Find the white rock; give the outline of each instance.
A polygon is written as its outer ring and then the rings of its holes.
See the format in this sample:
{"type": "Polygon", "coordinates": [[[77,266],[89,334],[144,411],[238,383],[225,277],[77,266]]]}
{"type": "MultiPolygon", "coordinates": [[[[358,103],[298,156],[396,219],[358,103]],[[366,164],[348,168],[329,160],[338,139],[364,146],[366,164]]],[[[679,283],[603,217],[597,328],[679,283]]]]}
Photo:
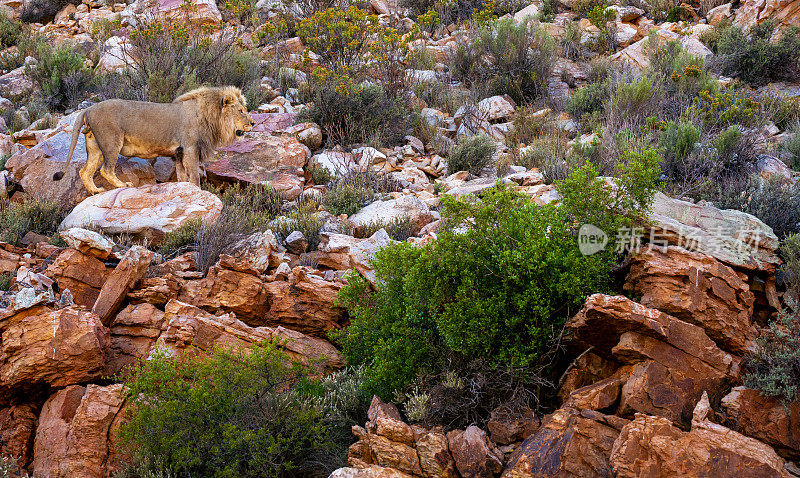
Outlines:
{"type": "Polygon", "coordinates": [[[348,219],[357,227],[363,226],[371,223],[380,222],[387,223],[392,220],[408,217],[414,225],[414,232],[418,231],[425,225],[432,221],[432,215],[427,205],[418,198],[411,195],[406,195],[398,198],[385,201],[376,201],[363,208],[348,219]]]}
{"type": "Polygon", "coordinates": [[[69,247],[76,249],[85,254],[91,255],[100,259],[106,259],[110,255],[115,243],[99,233],[78,227],[74,227],[60,232],[60,236],[67,243],[69,247]]]}

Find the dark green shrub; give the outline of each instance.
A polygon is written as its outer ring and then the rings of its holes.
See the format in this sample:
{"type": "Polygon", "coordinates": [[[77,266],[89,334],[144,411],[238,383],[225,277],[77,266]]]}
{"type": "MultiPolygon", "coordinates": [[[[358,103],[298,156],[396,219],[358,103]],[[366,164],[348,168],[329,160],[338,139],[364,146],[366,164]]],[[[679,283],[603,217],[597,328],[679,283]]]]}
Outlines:
{"type": "Polygon", "coordinates": [[[383,228],[392,239],[398,241],[404,241],[413,236],[414,229],[414,225],[408,216],[394,218],[388,221],[374,221],[360,227],[358,237],[366,238],[371,237],[374,233],[383,228]]]}
{"type": "Polygon", "coordinates": [[[22,202],[11,202],[5,201],[0,204],[0,240],[6,242],[18,245],[20,241],[27,232],[33,232],[40,235],[49,236],[53,235],[68,212],[60,203],[44,199],[32,198],[27,198],[22,202]]]}
{"type": "Polygon", "coordinates": [[[331,181],[333,177],[332,173],[325,167],[318,164],[314,164],[310,170],[310,175],[312,182],[316,185],[324,185],[331,181]]]}
{"type": "Polygon", "coordinates": [[[459,45],[451,60],[451,68],[455,77],[474,87],[484,88],[487,94],[507,94],[519,103],[526,103],[545,93],[548,80],[553,70],[555,54],[555,43],[542,28],[529,20],[517,24],[510,18],[504,18],[483,26],[472,43],[459,45]]]}
{"type": "Polygon", "coordinates": [[[308,242],[308,251],[316,250],[321,239],[321,232],[325,222],[325,218],[317,213],[313,210],[302,208],[298,208],[286,216],[286,219],[279,218],[278,224],[275,232],[283,239],[289,236],[292,232],[297,231],[301,232],[308,242]]]}
{"type": "Polygon", "coordinates": [[[195,219],[186,222],[171,232],[167,233],[159,245],[159,253],[166,258],[171,258],[194,248],[198,232],[201,226],[201,220],[195,219]]]}
{"type": "Polygon", "coordinates": [[[689,122],[677,122],[670,121],[666,126],[659,139],[659,145],[663,152],[664,160],[662,167],[665,177],[671,180],[679,181],[691,175],[688,159],[690,154],[694,151],[696,143],[700,140],[700,133],[699,129],[689,122]]]}
{"type": "Polygon", "coordinates": [[[20,13],[20,20],[27,23],[46,23],[54,18],[56,14],[70,2],[69,0],[28,0],[23,3],[20,13]]]}
{"type": "Polygon", "coordinates": [[[792,169],[796,171],[800,171],[800,120],[795,120],[790,127],[789,136],[780,147],[790,155],[790,164],[792,169]]]}
{"type": "Polygon", "coordinates": [[[119,438],[139,469],[129,470],[128,476],[142,476],[141,472],[174,476],[245,477],[309,477],[326,476],[334,469],[345,464],[351,426],[363,417],[364,398],[359,391],[357,374],[348,372],[320,381],[312,369],[290,361],[276,346],[266,343],[245,351],[212,351],[207,354],[187,354],[179,359],[164,351],[157,351],[151,359],[132,368],[126,382],[133,407],[130,419],[120,430],[119,438]]]}
{"type": "Polygon", "coordinates": [[[372,144],[378,146],[395,144],[403,137],[408,111],[402,99],[391,95],[378,85],[338,87],[335,81],[328,79],[311,80],[304,90],[304,99],[313,103],[313,107],[304,110],[297,121],[312,121],[320,124],[328,145],[372,144]]]}
{"type": "Polygon", "coordinates": [[[800,77],[800,30],[796,28],[787,28],[782,30],[779,41],[771,42],[776,23],[773,18],[753,27],[748,33],[738,27],[728,26],[721,32],[716,44],[717,52],[716,60],[722,73],[726,75],[739,78],[753,85],[761,85],[771,81],[794,81],[800,77]]]}
{"type": "Polygon", "coordinates": [[[322,202],[325,210],[334,215],[346,214],[348,216],[356,213],[362,208],[372,202],[374,198],[374,191],[366,186],[345,183],[339,182],[327,189],[323,195],[322,202]]]}
{"type": "Polygon", "coordinates": [[[58,108],[74,107],[83,99],[92,82],[92,72],[84,67],[85,57],[71,45],[62,44],[54,48],[38,37],[30,40],[30,45],[22,48],[26,53],[36,58],[37,62],[35,66],[26,66],[26,73],[42,90],[44,96],[51,106],[58,108]]]}
{"type": "Polygon", "coordinates": [[[444,227],[436,241],[423,246],[399,243],[377,251],[373,264],[376,276],[374,291],[359,274],[351,274],[338,299],[350,311],[351,325],[339,336],[351,364],[366,364],[365,383],[367,391],[389,396],[395,390],[406,391],[417,377],[444,373],[461,363],[466,371],[475,360],[485,361],[484,371],[526,366],[535,371],[554,350],[552,340],[559,335],[563,321],[579,308],[586,295],[608,288],[615,255],[613,246],[593,255],[582,255],[575,239],[582,220],[589,220],[613,235],[620,225],[629,224],[651,201],[657,164],[651,164],[652,155],[631,159],[623,170],[622,187],[610,192],[588,165],[566,180],[559,189],[565,197],[561,205],[538,206],[502,184],[483,193],[480,201],[444,198],[444,227]],[[591,207],[609,212],[592,214],[591,207]]]}
{"type": "Polygon", "coordinates": [[[0,11],[0,49],[4,49],[18,45],[24,33],[26,33],[26,28],[24,24],[12,18],[4,11],[0,11]]]}
{"type": "Polygon", "coordinates": [[[0,274],[0,291],[9,291],[12,281],[17,275],[13,272],[5,272],[0,274]]]}
{"type": "Polygon", "coordinates": [[[610,96],[610,82],[605,80],[587,84],[576,91],[568,100],[566,106],[566,111],[573,115],[576,119],[581,119],[584,115],[602,111],[605,100],[610,96]]]}
{"type": "Polygon", "coordinates": [[[497,149],[497,145],[492,139],[485,135],[481,134],[464,139],[457,144],[451,151],[448,157],[448,174],[452,174],[459,171],[468,171],[472,174],[478,176],[490,163],[494,154],[497,149]]]}

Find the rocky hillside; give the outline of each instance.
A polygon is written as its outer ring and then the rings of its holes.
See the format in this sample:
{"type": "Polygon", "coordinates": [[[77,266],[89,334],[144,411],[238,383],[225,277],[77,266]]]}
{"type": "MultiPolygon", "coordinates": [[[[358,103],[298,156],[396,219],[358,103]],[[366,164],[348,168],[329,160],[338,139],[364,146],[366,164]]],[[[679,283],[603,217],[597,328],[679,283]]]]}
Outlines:
{"type": "Polygon", "coordinates": [[[678,476],[800,476],[800,51],[800,2],[542,0],[528,5],[512,0],[397,1],[138,0],[134,2],[0,0],[0,416],[0,478],[201,476],[379,478],[399,477],[678,476]],[[114,188],[98,175],[105,192],[90,196],[78,174],[88,159],[83,135],[62,181],[75,118],[90,105],[111,98],[165,103],[201,85],[236,85],[246,98],[254,128],[202,161],[202,187],[177,180],[175,158],[119,158],[116,174],[133,187],[114,188]]]}

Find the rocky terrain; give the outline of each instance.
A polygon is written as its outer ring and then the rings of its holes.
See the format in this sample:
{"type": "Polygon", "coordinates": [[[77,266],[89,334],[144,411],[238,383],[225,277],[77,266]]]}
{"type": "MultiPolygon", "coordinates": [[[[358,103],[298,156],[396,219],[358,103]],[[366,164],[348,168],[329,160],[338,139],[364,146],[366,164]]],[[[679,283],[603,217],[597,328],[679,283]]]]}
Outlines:
{"type": "MultiPolygon", "coordinates": [[[[650,6],[633,2],[588,9],[578,1],[532,3],[503,13],[494,1],[475,4],[491,15],[523,26],[532,19],[559,47],[550,51],[553,64],[535,99],[482,90],[474,80],[456,77],[453,56],[482,27],[463,18],[447,18],[440,6],[434,23],[408,5],[373,0],[359,7],[405,35],[404,55],[414,52],[427,61],[403,60],[400,93],[417,119],[392,140],[353,139],[352,124],[306,116],[324,102],[304,96],[304,86],[318,80],[320,64],[339,74],[328,51],[314,51],[309,44],[319,40],[300,25],[282,36],[263,26],[297,14],[289,2],[244,2],[258,21],[242,15],[235,2],[157,0],[58,2],[0,0],[5,19],[20,19],[47,42],[87,52],[77,68],[96,75],[90,88],[58,86],[76,97],[53,103],[54,88],[35,75],[48,66],[38,53],[17,59],[24,45],[2,45],[0,152],[4,159],[3,180],[0,319],[0,477],[125,477],[131,459],[117,435],[137,407],[125,372],[163,352],[176,359],[273,343],[294,362],[314,366],[320,377],[353,365],[336,334],[348,329],[354,312],[339,297],[356,274],[375,290],[384,285],[373,260],[377,251],[400,241],[421,248],[436,242],[447,226],[443,203],[479,196],[503,185],[543,208],[564,201],[560,169],[579,170],[566,152],[594,147],[618,159],[638,144],[615,144],[611,105],[599,121],[590,108],[573,107],[580,92],[598,84],[598,61],[633,83],[656,68],[651,46],[673,45],[701,64],[710,82],[756,96],[758,122],[732,121],[751,142],[737,150],[746,179],[781,190],[781,201],[737,208],[717,197],[694,194],[702,184],[675,177],[666,165],[670,149],[660,141],[659,187],[638,219],[643,247],[620,249],[611,290],[580,296],[580,307],[566,316],[548,391],[536,403],[500,405],[465,427],[414,418],[406,394],[367,397],[366,421],[353,426],[346,458],[341,455],[331,478],[609,476],[800,476],[800,402],[744,386],[748,367],[782,310],[789,310],[796,279],[784,246],[798,229],[800,151],[788,146],[799,133],[778,111],[799,119],[800,78],[746,84],[718,69],[708,40],[716,24],[751,31],[768,22],[774,44],[800,24],[800,1],[755,1],[650,6]],[[235,37],[238,46],[257,55],[256,87],[246,90],[255,128],[205,162],[203,188],[175,181],[174,159],[120,158],[116,174],[135,185],[90,196],[77,175],[87,158],[82,137],[63,181],[51,180],[64,167],[75,116],[91,103],[117,94],[110,76],[144,68],[135,48],[147,28],[176,21],[199,28],[207,38],[235,37]],[[256,206],[234,209],[235,196],[265,184],[278,200],[269,218],[231,233],[212,228],[256,206]],[[16,206],[42,200],[59,206],[44,214],[57,221],[51,231],[7,219],[16,206]],[[487,137],[492,147],[482,164],[456,167],[460,144],[487,137]],[[368,182],[368,197],[354,200],[356,208],[339,208],[335,192],[352,186],[354,176],[368,182]],[[463,103],[447,110],[430,90],[462,91],[463,103]],[[543,160],[527,160],[544,136],[558,140],[543,160]],[[766,106],[769,94],[791,106],[766,106]],[[187,230],[190,239],[166,248],[187,230]],[[50,104],[47,113],[36,112],[40,100],[50,104]],[[534,123],[532,138],[522,135],[534,123]]],[[[689,143],[697,155],[722,154],[723,146],[703,130],[689,143]]],[[[599,182],[614,191],[625,167],[599,171],[599,182]]],[[[710,109],[714,120],[749,108],[740,96],[728,110],[710,109]]],[[[159,83],[151,78],[131,97],[153,100],[159,83]]],[[[712,168],[704,173],[714,185],[737,182],[712,168]]],[[[189,86],[180,73],[165,102],[189,86]]],[[[643,119],[632,131],[651,135],[653,121],[643,119]]],[[[371,69],[381,61],[376,49],[368,51],[371,69]]],[[[670,76],[692,77],[694,63],[670,76]]],[[[374,129],[369,111],[358,120],[374,129]]],[[[784,70],[800,69],[795,55],[784,70]]],[[[663,139],[670,126],[656,128],[663,139]]]]}

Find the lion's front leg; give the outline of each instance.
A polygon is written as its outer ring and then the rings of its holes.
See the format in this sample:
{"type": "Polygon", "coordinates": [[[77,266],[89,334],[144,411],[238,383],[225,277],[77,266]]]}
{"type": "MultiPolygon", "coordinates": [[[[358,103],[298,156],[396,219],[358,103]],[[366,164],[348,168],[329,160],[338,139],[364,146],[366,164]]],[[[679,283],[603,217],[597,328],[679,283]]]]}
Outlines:
{"type": "MultiPolygon", "coordinates": [[[[192,183],[199,187],[200,185],[200,152],[198,147],[185,147],[183,153],[182,165],[184,169],[184,174],[187,181],[192,183]]],[[[176,165],[176,174],[180,174],[177,171],[177,162],[176,165]]],[[[180,181],[180,176],[178,176],[178,177],[180,181]]]]}

